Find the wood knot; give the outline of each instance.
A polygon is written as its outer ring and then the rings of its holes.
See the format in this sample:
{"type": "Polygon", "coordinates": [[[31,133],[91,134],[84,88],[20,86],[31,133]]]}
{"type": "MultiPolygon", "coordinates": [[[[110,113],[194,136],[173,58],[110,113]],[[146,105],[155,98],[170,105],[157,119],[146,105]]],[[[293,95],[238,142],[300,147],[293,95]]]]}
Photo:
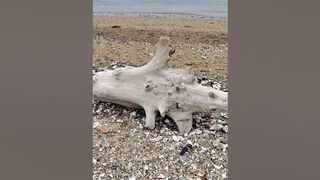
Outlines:
{"type": "Polygon", "coordinates": [[[146,82],[145,89],[146,92],[148,92],[157,87],[149,78],[146,82]]]}
{"type": "Polygon", "coordinates": [[[185,86],[179,85],[175,85],[174,88],[175,92],[179,93],[185,90],[187,88],[185,86]]]}
{"type": "Polygon", "coordinates": [[[120,69],[116,69],[113,71],[113,75],[117,77],[118,76],[122,73],[122,70],[120,69]]]}
{"type": "Polygon", "coordinates": [[[176,92],[180,92],[180,87],[179,86],[175,86],[175,90],[176,92]]]}
{"type": "Polygon", "coordinates": [[[213,92],[209,92],[208,94],[210,98],[215,98],[215,94],[213,92]]]}
{"type": "Polygon", "coordinates": [[[151,91],[153,87],[152,86],[151,84],[146,84],[145,87],[145,91],[147,92],[151,91]]]}

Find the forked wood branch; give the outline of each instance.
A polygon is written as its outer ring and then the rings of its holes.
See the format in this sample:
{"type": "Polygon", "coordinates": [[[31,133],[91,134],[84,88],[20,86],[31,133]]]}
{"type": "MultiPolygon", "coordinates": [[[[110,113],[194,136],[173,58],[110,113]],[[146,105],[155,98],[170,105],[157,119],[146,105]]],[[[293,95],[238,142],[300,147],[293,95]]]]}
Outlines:
{"type": "Polygon", "coordinates": [[[227,110],[228,104],[228,93],[198,84],[193,73],[189,70],[181,69],[171,69],[166,67],[170,57],[175,51],[169,47],[169,38],[165,36],[160,38],[157,51],[151,61],[145,65],[137,68],[129,66],[122,68],[118,68],[114,70],[107,70],[96,73],[93,77],[93,94],[95,99],[119,104],[130,107],[144,108],[146,116],[146,127],[151,129],[155,128],[155,121],[158,111],[163,118],[166,115],[170,116],[176,123],[180,133],[189,133],[192,127],[192,113],[197,112],[206,112],[217,109],[223,110],[227,110]]]}

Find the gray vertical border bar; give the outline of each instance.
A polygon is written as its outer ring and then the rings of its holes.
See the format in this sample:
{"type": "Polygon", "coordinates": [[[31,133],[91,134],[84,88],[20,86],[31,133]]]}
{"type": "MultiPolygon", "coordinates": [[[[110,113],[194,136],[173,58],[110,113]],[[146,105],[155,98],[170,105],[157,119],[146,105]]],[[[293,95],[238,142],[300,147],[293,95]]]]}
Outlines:
{"type": "Polygon", "coordinates": [[[91,45],[92,13],[92,0],[31,0],[23,1],[1,0],[0,5],[0,131],[0,179],[6,180],[11,179],[38,179],[55,180],[68,179],[85,180],[92,179],[92,173],[91,92],[92,77],[91,70],[92,49],[91,45]]]}
{"type": "Polygon", "coordinates": [[[230,129],[229,140],[229,178],[233,180],[296,179],[320,179],[319,167],[320,161],[320,118],[319,114],[320,100],[319,96],[320,88],[320,62],[319,58],[320,46],[320,25],[319,21],[320,15],[320,1],[308,0],[304,1],[282,0],[249,0],[233,1],[229,0],[229,83],[229,121],[230,129]]]}

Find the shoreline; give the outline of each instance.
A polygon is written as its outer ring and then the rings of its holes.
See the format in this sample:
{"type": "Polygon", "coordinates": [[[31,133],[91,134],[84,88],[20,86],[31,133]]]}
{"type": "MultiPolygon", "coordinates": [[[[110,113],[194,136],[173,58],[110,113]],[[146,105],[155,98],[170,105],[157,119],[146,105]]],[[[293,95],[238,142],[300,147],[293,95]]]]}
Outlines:
{"type": "Polygon", "coordinates": [[[93,10],[93,15],[96,16],[115,16],[134,17],[163,17],[182,18],[195,18],[193,19],[202,18],[215,19],[226,20],[227,22],[228,18],[228,12],[225,16],[221,15],[208,15],[204,14],[188,13],[184,13],[164,12],[135,12],[115,11],[107,11],[99,10],[97,11],[93,10]]]}

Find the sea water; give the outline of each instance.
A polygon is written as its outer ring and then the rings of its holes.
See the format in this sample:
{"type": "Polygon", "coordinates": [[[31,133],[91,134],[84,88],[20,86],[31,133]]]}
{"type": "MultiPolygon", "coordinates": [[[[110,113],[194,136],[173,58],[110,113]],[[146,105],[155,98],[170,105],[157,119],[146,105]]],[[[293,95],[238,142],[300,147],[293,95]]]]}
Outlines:
{"type": "Polygon", "coordinates": [[[228,11],[228,0],[93,0],[93,9],[94,13],[115,13],[138,14],[166,14],[189,15],[195,15],[217,17],[227,17],[228,11]]]}

